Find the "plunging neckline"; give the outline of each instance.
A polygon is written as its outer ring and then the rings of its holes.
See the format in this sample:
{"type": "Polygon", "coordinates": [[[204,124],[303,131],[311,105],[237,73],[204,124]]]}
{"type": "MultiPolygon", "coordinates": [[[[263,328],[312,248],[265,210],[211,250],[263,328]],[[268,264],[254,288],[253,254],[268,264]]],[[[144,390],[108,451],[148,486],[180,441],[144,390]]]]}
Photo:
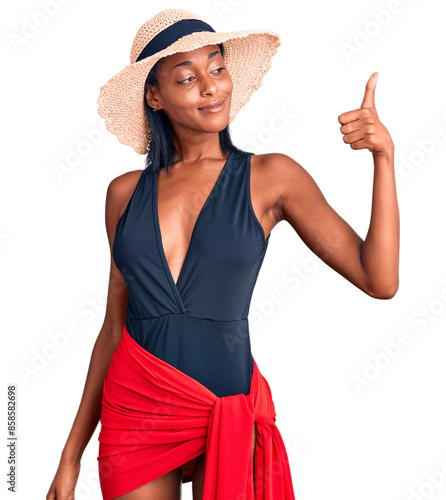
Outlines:
{"type": "Polygon", "coordinates": [[[182,303],[182,299],[179,293],[179,286],[181,279],[184,274],[193,239],[198,224],[215,191],[220,183],[227,166],[235,150],[232,150],[226,160],[222,168],[212,189],[206,199],[198,214],[197,218],[194,224],[193,228],[187,249],[178,277],[177,282],[175,282],[172,273],[168,264],[162,241],[158,209],[158,174],[154,172],[153,179],[153,216],[158,243],[159,253],[169,281],[179,300],[180,304],[184,307],[182,303]]]}

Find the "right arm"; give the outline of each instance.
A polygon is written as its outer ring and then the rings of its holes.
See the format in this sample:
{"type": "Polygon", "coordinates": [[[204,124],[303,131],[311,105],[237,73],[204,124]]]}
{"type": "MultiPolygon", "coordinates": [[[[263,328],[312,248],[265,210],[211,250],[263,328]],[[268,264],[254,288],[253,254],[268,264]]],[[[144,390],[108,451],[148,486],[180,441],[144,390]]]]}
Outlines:
{"type": "Polygon", "coordinates": [[[116,227],[124,201],[129,198],[128,178],[125,174],[111,181],[107,189],[105,214],[107,235],[110,247],[110,257],[111,263],[106,310],[104,321],[93,348],[85,384],[80,404],[67,440],[62,452],[58,468],[45,500],[74,500],[74,492],[80,469],[81,456],[100,420],[102,399],[103,383],[113,355],[120,341],[124,324],[127,305],[128,291],[124,280],[113,259],[112,248],[116,227]]]}

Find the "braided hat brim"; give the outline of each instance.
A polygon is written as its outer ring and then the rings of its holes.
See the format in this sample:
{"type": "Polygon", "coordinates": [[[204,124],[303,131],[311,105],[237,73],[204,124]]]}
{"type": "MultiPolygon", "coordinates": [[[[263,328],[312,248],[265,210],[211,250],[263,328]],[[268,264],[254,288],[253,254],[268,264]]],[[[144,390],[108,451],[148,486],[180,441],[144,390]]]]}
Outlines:
{"type": "Polygon", "coordinates": [[[117,136],[121,143],[131,146],[140,155],[148,153],[146,147],[150,137],[149,127],[145,107],[144,85],[148,74],[157,61],[162,58],[180,52],[187,52],[208,45],[223,44],[225,65],[232,79],[233,83],[229,123],[233,121],[239,112],[250,99],[253,92],[261,87],[265,74],[271,69],[271,59],[281,43],[278,34],[272,31],[256,30],[245,30],[234,32],[195,32],[180,38],[166,48],[153,55],[125,67],[102,86],[97,102],[99,115],[105,120],[106,129],[117,136]]]}

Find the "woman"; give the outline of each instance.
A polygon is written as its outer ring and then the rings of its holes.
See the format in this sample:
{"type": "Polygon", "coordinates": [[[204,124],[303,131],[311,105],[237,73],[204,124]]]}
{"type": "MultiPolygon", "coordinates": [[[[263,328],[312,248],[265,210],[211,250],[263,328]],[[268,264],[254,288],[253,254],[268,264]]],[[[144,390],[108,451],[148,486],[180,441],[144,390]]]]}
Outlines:
{"type": "Polygon", "coordinates": [[[179,499],[182,482],[192,481],[194,500],[267,498],[277,500],[295,499],[285,447],[276,425],[271,391],[251,355],[247,317],[252,291],[265,254],[272,229],[286,219],[312,251],[362,291],[375,298],[393,298],[398,288],[399,242],[399,218],[393,167],[394,146],[390,134],[379,120],[373,103],[377,74],[369,78],[361,108],[339,116],[344,140],[353,149],[369,149],[373,154],[375,173],[370,227],[365,241],[329,206],[310,174],[292,158],[278,153],[255,155],[234,147],[227,127],[260,84],[280,41],[275,33],[261,31],[217,33],[199,17],[185,10],[167,9],[148,21],[139,30],[132,45],[131,64],[102,87],[98,108],[111,132],[141,155],[148,150],[146,169],[120,175],[109,184],[106,203],[106,223],[111,252],[110,284],[105,320],[94,347],[81,403],[46,500],[73,500],[82,453],[101,419],[98,462],[104,500],[179,499]]]}

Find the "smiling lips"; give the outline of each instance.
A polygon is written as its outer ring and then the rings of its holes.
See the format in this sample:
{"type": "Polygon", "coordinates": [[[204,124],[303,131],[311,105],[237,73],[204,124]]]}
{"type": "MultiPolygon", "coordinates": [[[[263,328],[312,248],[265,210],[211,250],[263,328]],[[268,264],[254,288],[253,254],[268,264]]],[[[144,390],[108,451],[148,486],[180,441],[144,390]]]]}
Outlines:
{"type": "Polygon", "coordinates": [[[198,109],[204,112],[217,112],[221,110],[225,101],[223,100],[217,100],[219,101],[215,101],[204,107],[198,109]]]}

